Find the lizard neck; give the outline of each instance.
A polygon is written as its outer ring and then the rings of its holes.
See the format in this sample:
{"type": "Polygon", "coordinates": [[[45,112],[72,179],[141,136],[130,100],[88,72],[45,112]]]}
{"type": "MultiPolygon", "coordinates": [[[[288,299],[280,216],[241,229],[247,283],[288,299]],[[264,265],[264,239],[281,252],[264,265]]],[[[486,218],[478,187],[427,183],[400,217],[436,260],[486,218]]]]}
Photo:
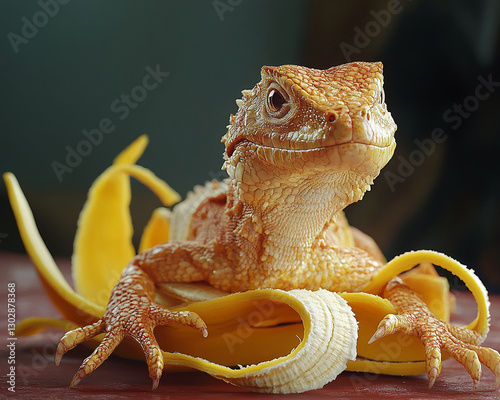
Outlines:
{"type": "Polygon", "coordinates": [[[275,170],[273,178],[256,185],[253,190],[234,180],[230,180],[230,191],[228,212],[234,228],[232,231],[238,247],[252,263],[259,265],[267,272],[275,270],[285,271],[284,265],[291,265],[290,259],[310,250],[313,245],[322,245],[324,234],[330,224],[347,205],[362,198],[364,191],[359,189],[360,185],[347,173],[331,173],[317,174],[310,176],[289,174],[277,175],[275,170]]]}

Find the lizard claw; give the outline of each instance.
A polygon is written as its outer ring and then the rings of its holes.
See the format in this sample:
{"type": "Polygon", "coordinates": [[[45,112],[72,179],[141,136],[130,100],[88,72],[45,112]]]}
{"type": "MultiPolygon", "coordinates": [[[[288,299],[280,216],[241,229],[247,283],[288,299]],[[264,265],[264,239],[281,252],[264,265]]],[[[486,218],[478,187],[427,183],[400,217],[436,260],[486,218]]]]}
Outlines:
{"type": "Polygon", "coordinates": [[[500,354],[492,349],[478,346],[467,341],[475,341],[476,336],[467,329],[455,327],[430,315],[420,316],[414,313],[404,313],[399,315],[389,314],[381,321],[369,343],[394,333],[399,332],[419,337],[425,347],[426,361],[426,371],[429,381],[429,388],[432,388],[441,370],[441,351],[445,350],[463,366],[472,378],[474,391],[477,387],[481,377],[481,364],[485,364],[496,376],[496,387],[500,386],[500,354]]]}
{"type": "Polygon", "coordinates": [[[100,318],[95,324],[89,325],[85,327],[78,328],[67,332],[60,341],[56,350],[55,359],[55,363],[58,367],[64,354],[75,347],[79,344],[103,332],[104,328],[104,321],[100,318]]]}
{"type": "Polygon", "coordinates": [[[432,388],[434,385],[436,379],[440,372],[438,368],[434,367],[427,372],[427,373],[429,381],[429,389],[433,389],[432,388]]]}
{"type": "Polygon", "coordinates": [[[402,316],[397,315],[393,314],[388,314],[382,319],[377,328],[375,332],[368,342],[369,345],[379,339],[389,335],[395,332],[402,327],[402,316]]]}

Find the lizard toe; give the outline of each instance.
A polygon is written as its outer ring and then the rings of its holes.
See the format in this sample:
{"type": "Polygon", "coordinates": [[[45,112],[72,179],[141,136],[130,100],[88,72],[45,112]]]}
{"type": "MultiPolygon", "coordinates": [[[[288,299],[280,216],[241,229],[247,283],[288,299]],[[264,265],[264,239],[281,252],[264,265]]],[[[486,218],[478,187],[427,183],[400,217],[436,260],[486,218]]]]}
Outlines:
{"type": "Polygon", "coordinates": [[[168,311],[163,309],[164,314],[171,314],[169,318],[165,317],[161,322],[158,317],[162,308],[156,305],[151,305],[151,309],[155,311],[147,314],[147,317],[139,318],[135,317],[133,322],[128,321],[126,328],[127,333],[137,341],[141,347],[148,367],[149,375],[153,382],[152,390],[155,390],[158,386],[163,371],[164,363],[162,352],[154,334],[154,327],[157,325],[163,325],[172,322],[178,322],[172,317],[178,313],[168,311]]]}
{"type": "Polygon", "coordinates": [[[484,364],[487,367],[492,371],[495,376],[496,380],[495,385],[498,388],[500,385],[500,355],[497,351],[490,348],[477,346],[469,346],[470,349],[476,353],[480,363],[484,364]]]}
{"type": "Polygon", "coordinates": [[[152,386],[152,390],[154,390],[158,387],[160,379],[162,375],[164,365],[163,356],[161,351],[158,345],[151,349],[151,352],[146,355],[146,359],[149,371],[149,375],[153,382],[152,386]]]}
{"type": "Polygon", "coordinates": [[[382,319],[377,328],[375,332],[368,342],[370,344],[377,340],[387,336],[394,333],[401,331],[406,333],[411,332],[414,328],[414,317],[410,314],[403,314],[399,315],[393,314],[388,314],[382,319]]]}
{"type": "Polygon", "coordinates": [[[427,347],[426,350],[426,372],[428,376],[429,382],[429,390],[434,386],[435,382],[441,371],[441,351],[439,347],[427,347]]]}
{"type": "Polygon", "coordinates": [[[208,334],[206,323],[195,313],[184,311],[170,311],[156,304],[151,304],[148,316],[148,320],[141,323],[134,324],[131,330],[131,334],[138,342],[141,346],[147,362],[150,377],[153,381],[152,390],[157,389],[163,371],[164,363],[162,352],[156,339],[153,332],[154,327],[174,323],[192,327],[200,331],[205,338],[208,334]]]}
{"type": "Polygon", "coordinates": [[[482,370],[480,361],[476,352],[472,350],[465,351],[465,363],[462,363],[470,375],[473,381],[473,390],[476,389],[480,381],[482,374],[482,370]]]}
{"type": "Polygon", "coordinates": [[[91,373],[104,362],[123,339],[125,336],[125,331],[122,329],[115,329],[113,330],[108,330],[103,340],[90,356],[85,359],[77,372],[74,376],[69,387],[75,387],[83,378],[91,373]]]}
{"type": "Polygon", "coordinates": [[[483,338],[481,334],[475,331],[468,329],[465,327],[456,326],[450,323],[445,323],[447,330],[457,339],[462,342],[469,344],[478,346],[482,342],[483,338]]]}
{"type": "Polygon", "coordinates": [[[482,374],[481,367],[481,363],[477,353],[473,349],[469,348],[470,346],[458,340],[450,335],[450,336],[444,338],[443,347],[453,358],[463,365],[471,377],[473,382],[473,389],[475,390],[479,383],[482,374]]]}
{"type": "Polygon", "coordinates": [[[426,371],[429,378],[429,385],[430,389],[434,385],[436,378],[439,374],[441,369],[441,352],[444,350],[464,366],[471,377],[473,382],[473,388],[476,389],[481,377],[481,363],[478,355],[473,348],[479,349],[478,347],[463,342],[455,337],[449,330],[446,323],[432,316],[429,316],[425,318],[417,317],[414,331],[407,332],[420,338],[425,349],[426,359],[426,371]]]}
{"type": "Polygon", "coordinates": [[[101,319],[94,324],[72,330],[67,332],[60,341],[56,350],[55,359],[55,364],[58,366],[64,354],[75,347],[79,344],[83,342],[96,336],[104,331],[104,321],[101,319]]]}
{"type": "Polygon", "coordinates": [[[194,312],[182,311],[177,311],[175,312],[167,310],[160,306],[154,305],[153,314],[156,325],[165,325],[171,323],[177,323],[183,325],[192,327],[196,329],[202,333],[203,337],[208,337],[208,332],[207,327],[203,319],[199,315],[194,312]]]}
{"type": "Polygon", "coordinates": [[[499,352],[493,349],[484,347],[479,347],[477,353],[481,362],[489,368],[494,374],[496,379],[495,384],[496,388],[500,387],[500,356],[499,352]]]}

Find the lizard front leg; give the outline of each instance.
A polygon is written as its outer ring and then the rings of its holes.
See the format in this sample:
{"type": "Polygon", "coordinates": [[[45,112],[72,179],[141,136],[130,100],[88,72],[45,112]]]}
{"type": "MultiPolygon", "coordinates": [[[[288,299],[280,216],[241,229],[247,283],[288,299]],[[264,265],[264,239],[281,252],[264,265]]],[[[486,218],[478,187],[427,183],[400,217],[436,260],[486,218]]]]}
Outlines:
{"type": "Polygon", "coordinates": [[[211,250],[209,246],[190,242],[171,242],[154,247],[134,257],[124,270],[120,279],[113,290],[105,313],[96,323],[67,332],[58,345],[55,358],[57,366],[63,355],[69,350],[81,343],[101,333],[105,333],[104,339],[95,350],[83,363],[71,382],[71,387],[76,386],[82,378],[91,373],[105,361],[124,337],[129,336],[135,339],[142,347],[147,363],[150,376],[153,381],[153,389],[157,388],[163,369],[163,357],[153,332],[156,326],[172,323],[187,325],[199,330],[205,337],[208,335],[207,328],[203,320],[195,313],[170,311],[154,303],[155,285],[164,282],[188,282],[202,280],[201,265],[206,261],[211,250]]]}
{"type": "Polygon", "coordinates": [[[398,331],[418,337],[424,345],[426,357],[426,371],[429,378],[429,389],[433,386],[441,370],[441,351],[445,350],[466,368],[472,379],[474,390],[477,386],[481,376],[481,363],[487,366],[496,375],[496,386],[500,386],[500,356],[498,352],[492,349],[479,346],[481,339],[478,333],[465,328],[461,328],[437,319],[429,310],[419,295],[403,283],[399,278],[395,278],[387,284],[383,294],[394,306],[399,314],[389,314],[381,321],[375,333],[370,340],[369,343],[398,331]]]}

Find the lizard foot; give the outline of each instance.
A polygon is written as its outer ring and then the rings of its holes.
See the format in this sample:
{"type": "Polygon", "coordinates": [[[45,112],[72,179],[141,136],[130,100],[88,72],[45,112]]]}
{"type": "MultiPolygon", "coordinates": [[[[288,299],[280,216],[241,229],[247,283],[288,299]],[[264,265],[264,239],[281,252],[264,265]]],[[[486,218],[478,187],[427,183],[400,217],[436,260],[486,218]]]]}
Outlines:
{"type": "Polygon", "coordinates": [[[425,347],[426,363],[426,370],[429,380],[429,388],[432,388],[441,370],[441,353],[443,349],[465,367],[473,381],[473,389],[476,389],[481,377],[481,363],[485,365],[496,375],[496,387],[500,387],[500,354],[492,349],[478,346],[480,338],[478,333],[465,328],[459,328],[436,318],[414,292],[398,283],[400,287],[399,293],[406,291],[405,301],[395,295],[391,300],[396,304],[407,303],[403,306],[403,310],[399,315],[391,314],[387,315],[379,324],[369,343],[394,333],[399,332],[419,337],[425,347]]]}
{"type": "Polygon", "coordinates": [[[84,360],[80,368],[71,381],[70,387],[76,386],[84,377],[92,372],[104,362],[123,339],[126,335],[133,337],[141,346],[145,356],[150,376],[153,381],[153,390],[157,388],[164,367],[163,356],[153,332],[155,326],[175,323],[190,326],[200,331],[205,338],[208,334],[206,324],[195,312],[172,312],[154,303],[146,297],[135,294],[129,291],[124,297],[120,291],[114,291],[111,301],[105,314],[96,323],[67,332],[61,340],[57,348],[55,358],[56,366],[60,363],[62,357],[65,353],[79,344],[101,333],[105,333],[104,339],[89,357],[84,360]]]}

